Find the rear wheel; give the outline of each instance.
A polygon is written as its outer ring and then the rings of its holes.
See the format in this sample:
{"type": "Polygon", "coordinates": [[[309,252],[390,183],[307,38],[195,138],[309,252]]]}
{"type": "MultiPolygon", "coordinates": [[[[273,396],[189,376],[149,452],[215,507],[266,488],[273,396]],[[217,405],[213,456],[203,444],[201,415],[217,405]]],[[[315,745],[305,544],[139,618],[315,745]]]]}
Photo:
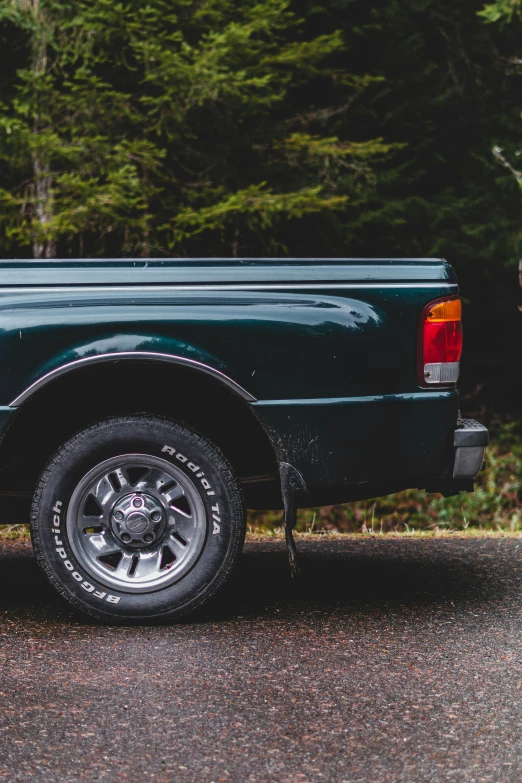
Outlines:
{"type": "Polygon", "coordinates": [[[240,485],[222,454],[206,439],[179,424],[155,417],[131,416],[103,421],[81,432],[64,445],[53,457],[40,479],[33,501],[31,524],[34,548],[40,565],[56,589],[74,605],[99,618],[142,622],[181,617],[209,600],[226,580],[238,558],[244,537],[245,514],[240,485]]]}

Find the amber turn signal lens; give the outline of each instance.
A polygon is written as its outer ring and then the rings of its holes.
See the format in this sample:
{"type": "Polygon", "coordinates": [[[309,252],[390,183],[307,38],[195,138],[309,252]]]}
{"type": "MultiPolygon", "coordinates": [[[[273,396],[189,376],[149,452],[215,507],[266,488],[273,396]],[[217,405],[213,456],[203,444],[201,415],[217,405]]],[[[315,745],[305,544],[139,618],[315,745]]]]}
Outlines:
{"type": "Polygon", "coordinates": [[[428,310],[425,316],[426,321],[433,323],[437,322],[441,323],[443,322],[460,321],[462,317],[462,308],[460,299],[453,299],[436,303],[428,310]]]}

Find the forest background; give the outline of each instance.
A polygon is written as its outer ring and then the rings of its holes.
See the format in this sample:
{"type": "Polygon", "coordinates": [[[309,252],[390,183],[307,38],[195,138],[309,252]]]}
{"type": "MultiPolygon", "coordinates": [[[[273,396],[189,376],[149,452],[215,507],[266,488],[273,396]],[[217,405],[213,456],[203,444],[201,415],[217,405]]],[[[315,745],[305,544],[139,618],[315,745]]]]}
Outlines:
{"type": "MultiPolygon", "coordinates": [[[[494,438],[489,464],[475,494],[446,500],[413,491],[381,500],[303,514],[302,529],[373,530],[490,528],[522,531],[522,312],[517,269],[522,253],[522,0],[502,0],[485,6],[483,0],[333,0],[329,3],[300,0],[127,0],[0,0],[0,257],[251,256],[445,256],[456,268],[464,299],[465,349],[461,386],[463,411],[491,425],[494,438]]],[[[251,524],[271,529],[280,522],[277,515],[252,516],[251,524]]]]}

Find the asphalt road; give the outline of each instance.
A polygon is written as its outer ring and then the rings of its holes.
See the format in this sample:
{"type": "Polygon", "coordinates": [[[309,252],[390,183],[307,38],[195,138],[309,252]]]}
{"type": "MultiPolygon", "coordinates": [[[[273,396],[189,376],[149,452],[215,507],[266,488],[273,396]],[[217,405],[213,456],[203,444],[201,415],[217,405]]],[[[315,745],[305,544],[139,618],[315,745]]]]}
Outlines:
{"type": "Polygon", "coordinates": [[[519,783],[522,779],[522,539],[436,540],[370,540],[300,541],[303,571],[295,581],[289,578],[282,542],[249,543],[232,584],[219,603],[191,623],[166,627],[118,628],[97,626],[68,610],[40,575],[28,543],[0,544],[0,781],[75,783],[82,781],[182,783],[318,783],[324,781],[360,783],[453,781],[519,783]]]}

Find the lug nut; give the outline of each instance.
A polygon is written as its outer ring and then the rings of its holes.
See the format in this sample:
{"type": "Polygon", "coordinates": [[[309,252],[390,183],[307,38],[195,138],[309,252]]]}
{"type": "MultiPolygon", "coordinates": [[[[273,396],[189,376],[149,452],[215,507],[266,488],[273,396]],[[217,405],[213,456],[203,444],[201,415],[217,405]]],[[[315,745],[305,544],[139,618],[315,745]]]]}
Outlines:
{"type": "Polygon", "coordinates": [[[124,542],[128,542],[131,540],[131,536],[127,533],[123,533],[121,536],[121,537],[124,542]]]}
{"type": "Polygon", "coordinates": [[[132,502],[132,504],[135,508],[139,508],[143,505],[143,501],[142,498],[138,497],[135,497],[132,502]]]}
{"type": "Polygon", "coordinates": [[[152,521],[157,522],[159,522],[161,519],[161,512],[157,511],[154,511],[151,515],[151,517],[152,521]]]}
{"type": "Polygon", "coordinates": [[[152,534],[148,533],[144,536],[144,541],[148,543],[152,542],[154,538],[154,537],[152,534]]]}
{"type": "Polygon", "coordinates": [[[114,516],[116,520],[123,520],[124,516],[123,512],[119,511],[116,511],[114,516]]]}

